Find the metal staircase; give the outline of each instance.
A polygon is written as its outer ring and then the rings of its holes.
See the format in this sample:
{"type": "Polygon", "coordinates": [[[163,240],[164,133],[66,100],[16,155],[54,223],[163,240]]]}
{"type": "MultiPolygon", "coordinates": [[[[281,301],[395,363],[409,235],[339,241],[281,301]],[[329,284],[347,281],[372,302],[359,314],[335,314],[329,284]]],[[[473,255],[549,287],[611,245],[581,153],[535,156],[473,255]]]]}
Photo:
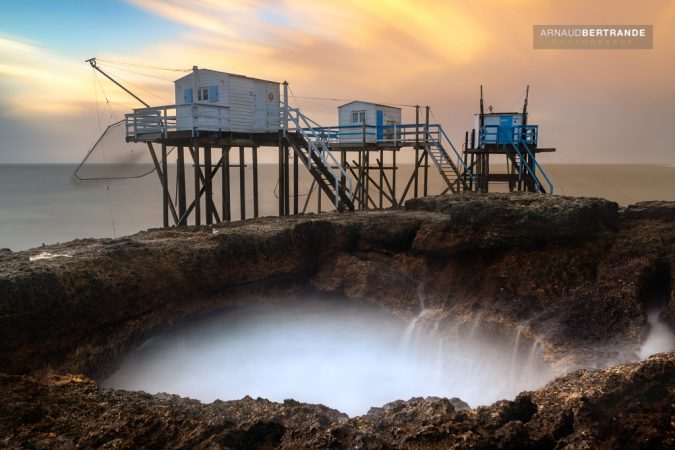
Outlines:
{"type": "Polygon", "coordinates": [[[289,126],[285,133],[285,139],[298,157],[312,175],[320,188],[331,200],[338,211],[354,209],[353,179],[328,148],[327,137],[318,124],[300,112],[298,108],[285,107],[287,122],[289,126]]]}
{"type": "Polygon", "coordinates": [[[529,190],[542,193],[553,193],[553,186],[545,173],[537,161],[534,154],[528,145],[525,139],[510,143],[515,152],[510,154],[509,157],[518,175],[518,180],[523,182],[527,185],[529,190]],[[540,175],[548,187],[544,188],[540,175]]]}
{"type": "Polygon", "coordinates": [[[469,184],[476,184],[476,179],[471,170],[466,164],[441,126],[442,125],[430,125],[425,127],[425,150],[438,170],[447,187],[442,193],[443,194],[449,191],[456,193],[461,191],[470,190],[469,184]],[[451,158],[446,148],[451,149],[455,155],[456,161],[451,158]]]}

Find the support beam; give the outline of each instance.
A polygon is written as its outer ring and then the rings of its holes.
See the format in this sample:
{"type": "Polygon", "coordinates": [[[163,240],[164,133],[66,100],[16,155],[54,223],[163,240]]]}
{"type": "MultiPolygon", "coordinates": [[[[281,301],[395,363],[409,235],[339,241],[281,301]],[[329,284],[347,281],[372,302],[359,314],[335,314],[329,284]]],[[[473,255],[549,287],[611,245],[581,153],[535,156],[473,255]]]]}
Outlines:
{"type": "MultiPolygon", "coordinates": [[[[366,172],[366,176],[369,181],[369,183],[373,185],[378,191],[378,197],[385,197],[389,201],[393,200],[391,196],[384,192],[383,186],[378,184],[376,180],[370,175],[366,172]]],[[[378,203],[373,196],[367,195],[371,202],[374,208],[377,208],[378,203]]],[[[381,167],[379,160],[375,160],[378,162],[378,167],[381,167]]]]}
{"type": "Polygon", "coordinates": [[[259,218],[259,203],[258,180],[258,164],[257,153],[258,147],[253,145],[252,149],[253,181],[253,218],[259,218]]]}
{"type": "Polygon", "coordinates": [[[162,141],[161,150],[161,155],[162,159],[161,163],[162,169],[162,186],[163,190],[162,201],[163,206],[162,207],[163,225],[164,229],[169,227],[169,206],[170,200],[168,186],[168,173],[167,150],[166,143],[162,141]]]}
{"type": "Polygon", "coordinates": [[[201,187],[201,179],[202,175],[200,167],[199,154],[199,144],[198,139],[194,139],[192,153],[194,169],[194,203],[195,225],[200,227],[201,223],[201,208],[200,201],[201,195],[200,191],[201,187]]]}
{"type": "MultiPolygon", "coordinates": [[[[382,160],[377,160],[377,162],[380,167],[381,172],[383,176],[383,180],[386,185],[390,195],[387,196],[387,200],[391,201],[393,207],[396,203],[396,195],[388,179],[388,178],[384,172],[384,166],[382,160]]],[[[396,172],[396,167],[392,167],[394,175],[396,172]]]]}
{"type": "Polygon", "coordinates": [[[293,159],[293,214],[296,215],[298,214],[299,200],[299,159],[298,155],[294,152],[293,159]]]}
{"type": "Polygon", "coordinates": [[[396,207],[397,205],[396,198],[396,189],[397,169],[398,171],[396,160],[397,152],[396,148],[392,153],[392,168],[393,166],[392,179],[391,188],[392,192],[392,196],[394,200],[392,203],[392,207],[396,207]]]}
{"type": "Polygon", "coordinates": [[[306,197],[302,211],[302,214],[305,214],[312,194],[317,184],[315,179],[312,179],[312,184],[311,182],[310,188],[306,197]]]}
{"type": "MultiPolygon", "coordinates": [[[[191,202],[186,211],[184,215],[179,219],[181,223],[187,223],[187,219],[192,212],[195,208],[199,201],[204,194],[206,189],[204,184],[202,185],[196,199],[191,202]]],[[[222,164],[222,158],[217,164],[211,175],[212,180],[216,176],[217,172],[222,164]]],[[[220,222],[220,219],[214,207],[214,215],[217,222],[220,222]]]]}
{"type": "Polygon", "coordinates": [[[429,121],[430,111],[430,107],[427,105],[425,108],[425,124],[424,145],[425,149],[424,153],[425,155],[424,160],[423,183],[423,195],[425,198],[428,194],[428,170],[429,166],[428,155],[429,144],[428,139],[429,121]]]}
{"type": "MultiPolygon", "coordinates": [[[[361,191],[364,197],[364,205],[365,203],[364,209],[368,209],[368,207],[367,203],[370,202],[376,209],[376,203],[374,199],[366,192],[362,189],[361,191]]],[[[357,174],[357,173],[352,166],[349,166],[349,170],[356,178],[357,174]]],[[[358,169],[360,169],[361,169],[356,162],[357,161],[353,161],[354,166],[358,169]]],[[[365,174],[364,178],[368,178],[370,176],[366,175],[365,174]]],[[[361,181],[365,181],[366,180],[361,180],[360,179],[359,184],[361,184],[361,181]]],[[[360,173],[362,172],[359,170],[359,174],[360,173]]]]}
{"type": "MultiPolygon", "coordinates": [[[[179,217],[184,217],[186,210],[186,189],[185,168],[184,147],[180,145],[177,149],[177,177],[178,213],[179,217]]],[[[187,224],[184,222],[179,222],[176,226],[183,226],[187,224]]]]}
{"type": "MultiPolygon", "coordinates": [[[[342,167],[346,169],[346,150],[342,149],[340,152],[340,163],[342,167]]],[[[340,183],[346,191],[347,186],[346,181],[346,177],[345,173],[341,171],[340,179],[340,183]]],[[[345,205],[343,205],[341,200],[341,204],[338,209],[341,213],[343,210],[345,205]]]]}
{"type": "Polygon", "coordinates": [[[379,208],[382,209],[383,207],[384,191],[383,193],[384,175],[384,171],[382,162],[384,158],[384,153],[383,149],[380,149],[379,159],[377,160],[379,168],[379,184],[380,188],[379,195],[379,208]]]}
{"type": "MultiPolygon", "coordinates": [[[[162,169],[153,146],[151,142],[147,142],[148,149],[154,164],[155,170],[159,178],[163,191],[165,190],[165,185],[164,178],[162,169]]],[[[178,215],[177,215],[172,201],[169,194],[169,208],[175,223],[178,224],[178,215]]],[[[166,188],[167,193],[169,188],[166,188]]]]}
{"type": "Polygon", "coordinates": [[[285,192],[284,201],[284,215],[290,215],[290,190],[289,183],[290,185],[289,149],[288,144],[285,144],[283,153],[284,163],[284,194],[285,192]]]}
{"type": "Polygon", "coordinates": [[[317,190],[317,213],[321,213],[322,211],[322,195],[323,193],[321,188],[319,187],[317,190]]]}
{"type": "Polygon", "coordinates": [[[399,200],[398,206],[402,206],[402,205],[409,190],[411,186],[416,180],[416,174],[419,168],[422,163],[424,155],[421,155],[421,158],[419,155],[415,165],[415,169],[407,184],[400,201],[399,200]]]}
{"type": "Polygon", "coordinates": [[[239,150],[239,162],[240,194],[240,220],[246,220],[246,203],[245,180],[245,160],[244,147],[240,145],[239,150]]]}
{"type": "Polygon", "coordinates": [[[284,214],[285,207],[284,203],[285,195],[284,188],[285,184],[284,177],[284,160],[283,156],[284,152],[284,144],[280,138],[279,142],[278,165],[278,181],[277,185],[278,189],[278,204],[279,208],[278,212],[279,216],[285,215],[284,214]]]}
{"type": "Polygon", "coordinates": [[[210,144],[206,144],[204,148],[204,161],[205,183],[204,181],[206,198],[205,205],[205,216],[206,224],[209,225],[213,224],[213,194],[211,173],[212,171],[211,152],[211,148],[210,144]]]}
{"type": "Polygon", "coordinates": [[[226,147],[222,147],[222,154],[221,158],[222,174],[221,173],[222,183],[221,189],[222,191],[222,205],[223,221],[231,221],[230,174],[230,146],[226,147]]]}
{"type": "MultiPolygon", "coordinates": [[[[195,175],[198,176],[201,185],[205,185],[205,177],[203,173],[199,164],[196,165],[195,175]]],[[[219,221],[219,217],[217,213],[217,208],[216,208],[212,198],[206,200],[211,202],[212,211],[217,221],[219,221]]],[[[195,152],[193,147],[188,147],[194,162],[195,158],[195,152]]],[[[195,160],[199,161],[199,156],[197,155],[195,160]]]]}
{"type": "MultiPolygon", "coordinates": [[[[419,155],[420,141],[419,143],[420,108],[418,104],[415,108],[415,131],[416,129],[415,138],[415,161],[418,161],[419,155]]],[[[418,171],[419,165],[416,163],[413,173],[414,182],[413,195],[414,199],[418,197],[418,171]]]]}

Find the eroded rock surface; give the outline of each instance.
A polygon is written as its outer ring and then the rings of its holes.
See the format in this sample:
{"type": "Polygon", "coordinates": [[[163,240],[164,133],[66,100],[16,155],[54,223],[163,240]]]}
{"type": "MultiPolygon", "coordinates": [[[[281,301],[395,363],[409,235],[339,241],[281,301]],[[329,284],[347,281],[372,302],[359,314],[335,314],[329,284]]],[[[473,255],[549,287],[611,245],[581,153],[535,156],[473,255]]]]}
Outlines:
{"type": "Polygon", "coordinates": [[[376,304],[404,318],[413,318],[424,304],[444,324],[479,326],[499,336],[521,330],[523,338],[540,343],[547,361],[562,371],[577,367],[601,367],[633,360],[648,330],[646,310],[663,306],[662,319],[675,326],[674,282],[675,278],[675,203],[645,202],[622,209],[605,200],[518,194],[465,194],[409,200],[406,209],[259,219],[207,227],[148,231],[120,239],[82,240],[16,253],[0,251],[0,361],[2,406],[0,444],[39,446],[78,444],[84,446],[207,446],[214,444],[235,448],[286,446],[383,448],[446,447],[502,448],[597,447],[603,442],[610,448],[640,441],[659,447],[672,441],[672,425],[664,419],[673,390],[673,353],[643,363],[569,375],[540,391],[522,394],[517,400],[468,411],[445,399],[415,399],[372,410],[367,416],[350,419],[328,408],[288,402],[282,405],[253,399],[207,405],[179,398],[100,390],[91,379],[111,373],[119,357],[152,335],[195,316],[249,302],[280,302],[297,294],[334,295],[376,304]]]}
{"type": "Polygon", "coordinates": [[[397,449],[502,448],[524,449],[547,448],[637,448],[670,449],[675,443],[671,417],[675,379],[675,353],[654,355],[642,362],[593,371],[579,371],[558,379],[539,391],[521,393],[514,401],[504,401],[470,410],[458,399],[420,398],[393,402],[360,417],[352,418],[323,406],[302,404],[292,401],[273,403],[263,399],[251,399],[203,404],[197,401],[164,394],[156,395],[99,388],[95,382],[82,376],[50,376],[40,380],[25,376],[0,375],[0,445],[39,448],[65,447],[158,448],[228,448],[235,449],[268,448],[294,449],[307,448],[397,449]]]}

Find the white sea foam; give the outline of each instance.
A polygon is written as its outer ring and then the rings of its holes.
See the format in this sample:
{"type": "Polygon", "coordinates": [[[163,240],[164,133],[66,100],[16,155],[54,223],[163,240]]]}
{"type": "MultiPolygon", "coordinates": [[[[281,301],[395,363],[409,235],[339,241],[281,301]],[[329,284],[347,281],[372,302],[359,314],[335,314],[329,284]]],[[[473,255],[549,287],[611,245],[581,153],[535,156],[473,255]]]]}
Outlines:
{"type": "Polygon", "coordinates": [[[29,257],[29,261],[36,261],[40,260],[51,259],[61,257],[71,257],[73,256],[68,254],[62,253],[57,253],[41,252],[41,253],[29,257]]]}

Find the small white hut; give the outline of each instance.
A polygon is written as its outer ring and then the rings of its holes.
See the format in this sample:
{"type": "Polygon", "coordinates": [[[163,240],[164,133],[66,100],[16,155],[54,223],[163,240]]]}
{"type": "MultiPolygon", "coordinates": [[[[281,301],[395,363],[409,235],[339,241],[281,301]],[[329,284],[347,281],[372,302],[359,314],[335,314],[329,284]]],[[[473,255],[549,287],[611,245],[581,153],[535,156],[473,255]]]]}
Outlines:
{"type": "Polygon", "coordinates": [[[176,117],[176,130],[192,130],[257,133],[266,132],[278,132],[280,128],[280,87],[278,82],[259,79],[206,69],[199,69],[195,67],[193,72],[175,81],[176,117]]]}
{"type": "Polygon", "coordinates": [[[397,134],[395,129],[395,125],[401,125],[401,109],[396,107],[361,101],[352,101],[352,102],[339,106],[338,111],[340,130],[340,142],[360,142],[364,140],[363,131],[363,126],[365,123],[365,142],[389,141],[394,140],[397,134]]]}

